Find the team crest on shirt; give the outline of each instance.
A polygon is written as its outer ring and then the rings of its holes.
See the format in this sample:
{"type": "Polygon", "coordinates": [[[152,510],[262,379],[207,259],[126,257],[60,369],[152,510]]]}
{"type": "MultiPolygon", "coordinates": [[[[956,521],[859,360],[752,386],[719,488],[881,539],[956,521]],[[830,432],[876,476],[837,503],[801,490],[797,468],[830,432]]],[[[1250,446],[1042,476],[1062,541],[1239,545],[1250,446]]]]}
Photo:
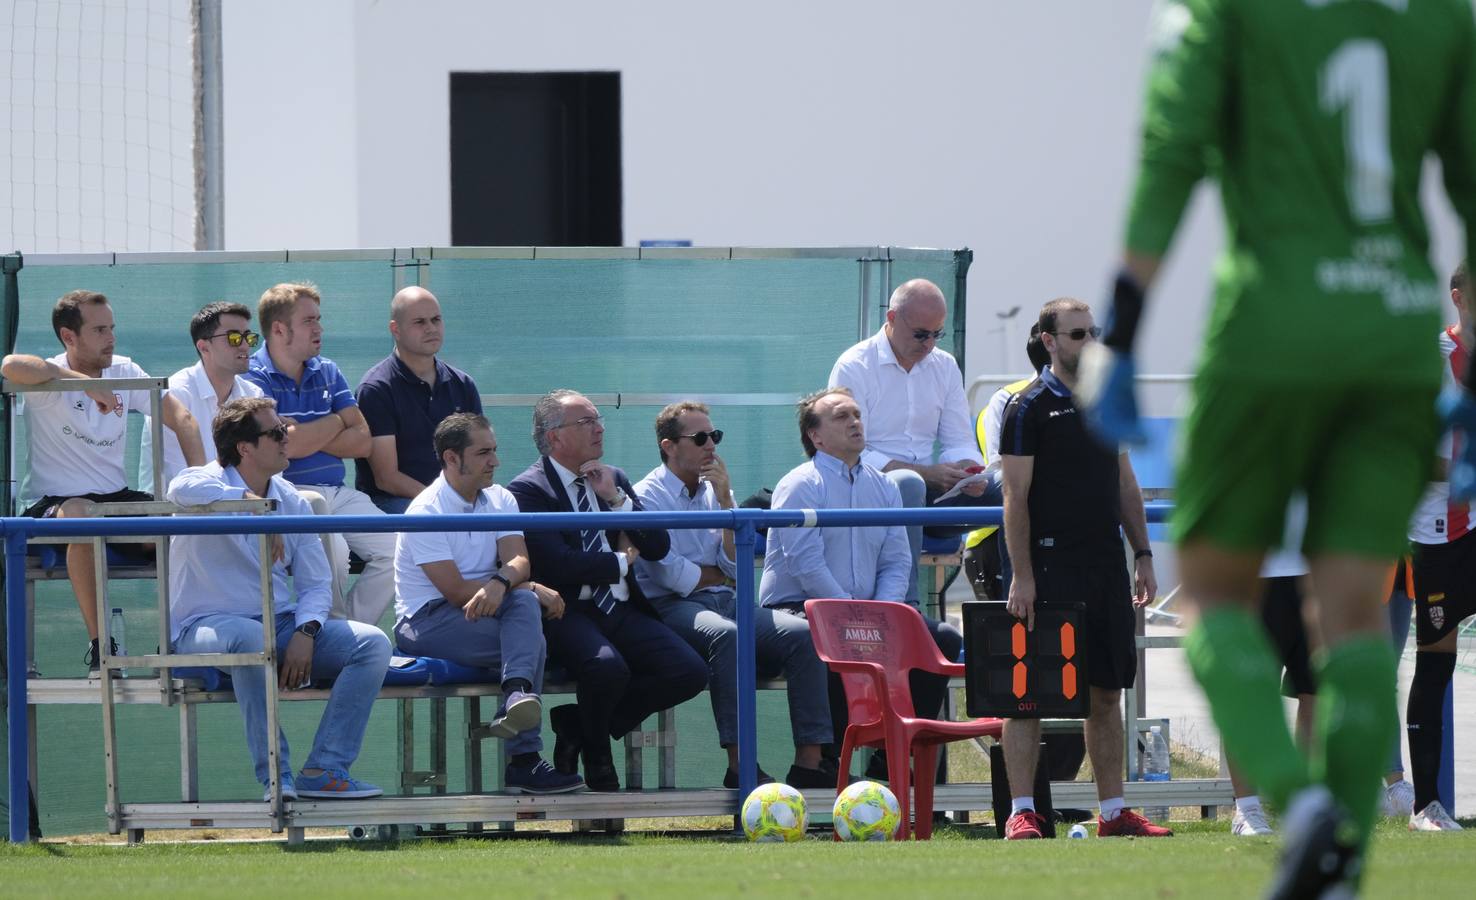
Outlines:
{"type": "Polygon", "coordinates": [[[79,399],[73,403],[74,410],[81,412],[85,412],[86,408],[86,404],[85,400],[79,399]]]}
{"type": "Polygon", "coordinates": [[[1439,606],[1431,606],[1429,609],[1429,618],[1432,625],[1435,629],[1441,629],[1445,621],[1445,616],[1443,607],[1439,606]]]}

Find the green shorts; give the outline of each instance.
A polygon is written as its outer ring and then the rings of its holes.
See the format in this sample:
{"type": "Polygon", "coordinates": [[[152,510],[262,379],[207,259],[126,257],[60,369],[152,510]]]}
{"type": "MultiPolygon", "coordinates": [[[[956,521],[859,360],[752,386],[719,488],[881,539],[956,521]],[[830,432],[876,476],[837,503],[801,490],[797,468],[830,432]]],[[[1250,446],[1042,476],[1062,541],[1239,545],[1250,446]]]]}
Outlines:
{"type": "Polygon", "coordinates": [[[1302,548],[1306,555],[1344,554],[1391,560],[1405,552],[1408,521],[1432,474],[1440,426],[1434,406],[1439,387],[1263,384],[1203,376],[1196,379],[1190,411],[1186,419],[1175,489],[1174,534],[1176,542],[1200,541],[1231,551],[1261,551],[1281,545],[1288,502],[1295,492],[1304,492],[1308,501],[1308,517],[1302,548]]]}

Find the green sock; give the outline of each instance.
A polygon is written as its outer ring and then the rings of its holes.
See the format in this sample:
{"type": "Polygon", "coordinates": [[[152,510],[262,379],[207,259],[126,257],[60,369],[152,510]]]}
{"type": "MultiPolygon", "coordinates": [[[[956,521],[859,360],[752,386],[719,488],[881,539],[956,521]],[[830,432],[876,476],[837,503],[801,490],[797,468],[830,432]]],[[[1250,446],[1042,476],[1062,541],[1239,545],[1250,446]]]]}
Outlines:
{"type": "MultiPolygon", "coordinates": [[[[1229,756],[1272,802],[1283,809],[1291,794],[1310,783],[1306,763],[1295,745],[1285,717],[1280,692],[1281,667],[1273,653],[1261,622],[1249,613],[1236,607],[1207,611],[1185,641],[1187,659],[1206,694],[1229,756]]],[[[1391,737],[1378,746],[1386,751],[1391,737]]]]}
{"type": "Polygon", "coordinates": [[[1396,674],[1397,660],[1387,639],[1381,636],[1359,636],[1328,650],[1318,671],[1317,724],[1318,746],[1312,765],[1313,778],[1325,784],[1359,827],[1362,840],[1366,841],[1374,823],[1390,744],[1394,741],[1398,726],[1396,674]]]}

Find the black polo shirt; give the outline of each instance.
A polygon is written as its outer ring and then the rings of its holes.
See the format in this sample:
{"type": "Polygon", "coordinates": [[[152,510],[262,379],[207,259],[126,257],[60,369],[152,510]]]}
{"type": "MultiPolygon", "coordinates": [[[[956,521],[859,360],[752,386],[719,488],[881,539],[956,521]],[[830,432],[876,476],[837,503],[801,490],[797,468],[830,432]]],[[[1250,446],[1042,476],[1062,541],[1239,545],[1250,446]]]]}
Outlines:
{"type": "MultiPolygon", "coordinates": [[[[436,359],[436,382],[434,389],[421,380],[396,355],[392,354],[371,368],[364,376],[357,390],[357,400],[373,437],[395,435],[399,471],[428,486],[442,471],[433,446],[433,431],[445,417],[456,412],[483,413],[477,385],[469,375],[436,359]]],[[[377,488],[368,458],[356,463],[356,487],[376,501],[389,496],[377,488]]]]}
{"type": "Polygon", "coordinates": [[[1103,448],[1087,431],[1069,390],[1046,366],[1035,380],[1010,400],[1005,410],[1000,443],[1000,454],[1035,458],[1028,503],[1033,560],[1048,552],[1053,559],[1075,563],[1123,563],[1118,452],[1103,448]]]}

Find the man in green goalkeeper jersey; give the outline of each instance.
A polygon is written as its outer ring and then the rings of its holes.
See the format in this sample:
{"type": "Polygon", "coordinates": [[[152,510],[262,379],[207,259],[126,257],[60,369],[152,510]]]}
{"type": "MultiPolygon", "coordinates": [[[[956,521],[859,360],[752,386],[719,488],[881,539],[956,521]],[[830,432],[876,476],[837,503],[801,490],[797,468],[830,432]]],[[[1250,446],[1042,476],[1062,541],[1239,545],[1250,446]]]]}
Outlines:
{"type": "Polygon", "coordinates": [[[1439,154],[1450,199],[1476,237],[1476,33],[1470,0],[1177,0],[1157,9],[1138,176],[1107,331],[1084,365],[1083,400],[1100,436],[1112,442],[1140,437],[1132,389],[1132,345],[1144,299],[1196,182],[1211,176],[1220,182],[1229,243],[1216,277],[1216,297],[1188,417],[1173,520],[1186,592],[1200,604],[1201,616],[1187,642],[1188,656],[1232,757],[1285,810],[1286,845],[1272,896],[1307,896],[1355,888],[1389,746],[1397,729],[1395,667],[1378,601],[1384,571],[1405,545],[1405,527],[1431,471],[1438,431],[1440,290],[1427,257],[1427,234],[1418,202],[1422,167],[1427,150],[1439,154]],[[1300,489],[1311,505],[1302,549],[1311,561],[1324,653],[1319,670],[1319,737],[1310,760],[1297,753],[1278,696],[1278,664],[1254,611],[1261,558],[1279,539],[1288,498],[1300,489]]]}

